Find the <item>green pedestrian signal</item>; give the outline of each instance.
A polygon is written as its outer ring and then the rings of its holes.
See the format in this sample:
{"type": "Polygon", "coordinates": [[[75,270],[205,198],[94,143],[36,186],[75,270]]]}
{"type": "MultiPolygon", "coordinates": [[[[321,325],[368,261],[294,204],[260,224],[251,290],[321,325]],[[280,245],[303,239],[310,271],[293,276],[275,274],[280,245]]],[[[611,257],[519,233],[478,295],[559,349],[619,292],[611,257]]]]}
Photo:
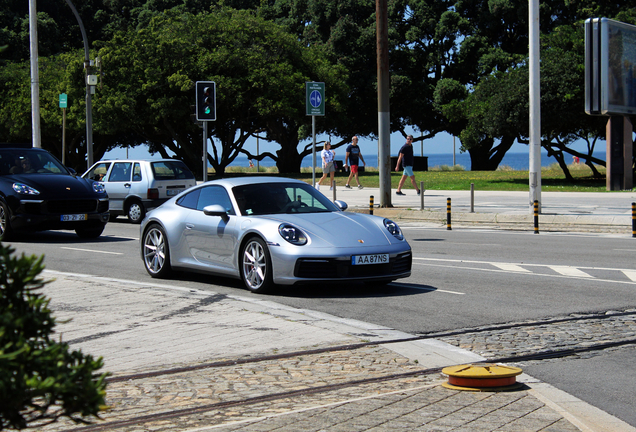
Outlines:
{"type": "Polygon", "coordinates": [[[215,121],[216,119],[215,87],[215,82],[199,81],[196,84],[196,119],[199,121],[215,121]]]}

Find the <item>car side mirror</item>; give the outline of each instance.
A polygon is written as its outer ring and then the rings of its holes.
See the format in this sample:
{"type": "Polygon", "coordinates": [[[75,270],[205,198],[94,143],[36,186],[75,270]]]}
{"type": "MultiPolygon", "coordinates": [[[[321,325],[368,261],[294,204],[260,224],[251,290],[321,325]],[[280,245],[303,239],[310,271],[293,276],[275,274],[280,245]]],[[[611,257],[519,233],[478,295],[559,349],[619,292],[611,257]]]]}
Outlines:
{"type": "Polygon", "coordinates": [[[72,168],[68,167],[66,167],[70,173],[71,175],[76,176],[77,176],[77,172],[72,168]]]}
{"type": "Polygon", "coordinates": [[[342,211],[343,211],[347,210],[348,206],[345,201],[337,200],[333,203],[342,211]]]}
{"type": "Polygon", "coordinates": [[[204,207],[203,210],[204,214],[210,216],[220,216],[223,220],[225,222],[229,221],[229,217],[225,208],[222,206],[218,204],[215,204],[204,207]]]}

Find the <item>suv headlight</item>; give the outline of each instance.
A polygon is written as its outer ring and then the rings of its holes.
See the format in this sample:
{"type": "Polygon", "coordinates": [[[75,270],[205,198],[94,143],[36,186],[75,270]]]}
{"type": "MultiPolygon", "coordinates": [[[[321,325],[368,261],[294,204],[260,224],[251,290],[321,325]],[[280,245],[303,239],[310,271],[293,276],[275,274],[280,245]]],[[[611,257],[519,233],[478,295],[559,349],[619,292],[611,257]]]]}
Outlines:
{"type": "Polygon", "coordinates": [[[302,230],[292,225],[288,224],[281,224],[278,229],[279,233],[283,239],[292,244],[297,245],[303,245],[307,243],[307,237],[302,230]]]}
{"type": "Polygon", "coordinates": [[[32,187],[23,183],[14,183],[12,187],[13,187],[14,191],[18,193],[18,194],[33,195],[39,195],[40,192],[32,187]]]}
{"type": "Polygon", "coordinates": [[[394,222],[388,219],[384,219],[384,225],[387,230],[395,237],[399,240],[404,240],[404,237],[398,225],[394,222]]]}

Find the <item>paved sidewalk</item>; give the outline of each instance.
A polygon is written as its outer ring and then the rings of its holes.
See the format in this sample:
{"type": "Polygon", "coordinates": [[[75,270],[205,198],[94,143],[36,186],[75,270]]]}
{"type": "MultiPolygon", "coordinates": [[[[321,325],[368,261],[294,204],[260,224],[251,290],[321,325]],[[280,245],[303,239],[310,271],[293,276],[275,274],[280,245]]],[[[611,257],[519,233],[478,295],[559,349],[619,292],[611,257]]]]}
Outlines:
{"type": "Polygon", "coordinates": [[[67,422],[39,428],[43,431],[82,430],[153,431],[407,431],[636,431],[633,427],[557,389],[524,374],[517,378],[526,386],[511,392],[461,392],[440,386],[447,380],[439,372],[424,374],[429,369],[484,360],[481,356],[435,339],[385,344],[369,344],[359,347],[346,345],[410,337],[396,330],[311,311],[290,308],[266,299],[253,299],[182,288],[175,284],[142,283],[47,271],[43,275],[56,280],[44,288],[58,321],[58,334],[74,348],[105,359],[105,370],[113,373],[106,400],[111,407],[94,426],[73,425],[67,422]],[[178,372],[134,377],[130,375],[179,368],[178,372]],[[254,362],[245,361],[263,356],[280,356],[254,362]],[[307,351],[287,358],[282,354],[307,351]],[[346,346],[336,351],[319,349],[346,346]]]}
{"type": "MultiPolygon", "coordinates": [[[[390,202],[393,208],[379,208],[382,202],[379,188],[349,189],[338,187],[335,194],[337,199],[346,202],[352,211],[370,211],[370,197],[373,196],[374,214],[400,220],[415,221],[447,226],[447,199],[451,198],[451,224],[461,226],[479,226],[489,228],[504,228],[533,231],[534,227],[534,214],[529,192],[485,191],[455,191],[429,190],[419,197],[412,188],[404,189],[405,196],[395,196],[395,190],[391,191],[390,202]]],[[[636,192],[626,191],[622,192],[542,192],[541,197],[541,207],[539,215],[539,231],[581,231],[625,233],[632,234],[632,203],[636,201],[636,192]]],[[[333,192],[321,189],[322,194],[333,200],[333,192]]]]}

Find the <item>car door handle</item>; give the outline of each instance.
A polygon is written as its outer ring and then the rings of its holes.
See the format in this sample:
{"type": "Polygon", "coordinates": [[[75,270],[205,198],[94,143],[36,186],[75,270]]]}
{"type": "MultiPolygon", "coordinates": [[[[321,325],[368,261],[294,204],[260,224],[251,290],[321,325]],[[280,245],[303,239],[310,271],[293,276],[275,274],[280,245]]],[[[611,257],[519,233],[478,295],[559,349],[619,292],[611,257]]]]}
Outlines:
{"type": "Polygon", "coordinates": [[[130,188],[131,186],[131,184],[130,183],[126,183],[123,185],[127,188],[130,188]]]}
{"type": "Polygon", "coordinates": [[[194,228],[194,224],[188,223],[187,222],[185,226],[186,230],[190,230],[194,228]]]}

